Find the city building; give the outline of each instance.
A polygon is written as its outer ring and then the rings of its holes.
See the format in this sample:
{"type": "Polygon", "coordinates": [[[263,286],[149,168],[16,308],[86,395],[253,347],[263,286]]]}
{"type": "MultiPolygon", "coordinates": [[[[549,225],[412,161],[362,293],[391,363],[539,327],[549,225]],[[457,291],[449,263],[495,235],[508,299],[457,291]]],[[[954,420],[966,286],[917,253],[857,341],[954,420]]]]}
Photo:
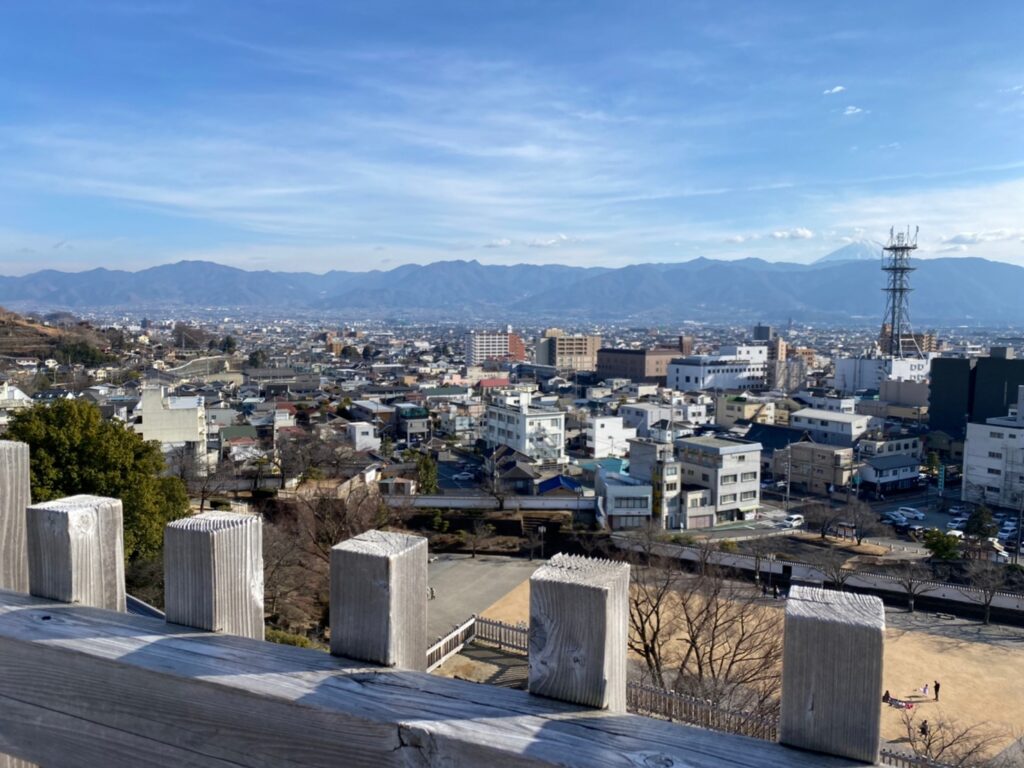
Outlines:
{"type": "Polygon", "coordinates": [[[1017,388],[1017,403],[1009,408],[1006,416],[987,418],[983,424],[971,423],[967,425],[964,453],[962,497],[966,501],[984,503],[988,505],[1016,509],[1024,503],[1024,409],[1024,384],[1017,388]]]}
{"type": "Polygon", "coordinates": [[[754,516],[760,504],[760,464],[761,444],[738,440],[705,436],[680,439],[676,445],[678,458],[681,465],[682,481],[688,485],[701,487],[710,490],[710,505],[714,512],[715,524],[745,519],[754,516]]]}
{"type": "Polygon", "coordinates": [[[373,425],[367,422],[349,422],[345,424],[345,438],[354,451],[358,452],[379,450],[381,442],[373,425]]]}
{"type": "Polygon", "coordinates": [[[597,500],[597,517],[599,525],[611,530],[620,530],[645,527],[651,525],[652,517],[652,486],[629,475],[611,472],[602,467],[596,473],[595,492],[597,500]]]}
{"type": "Polygon", "coordinates": [[[679,350],[668,348],[644,349],[632,349],[600,348],[597,353],[597,376],[602,379],[617,378],[625,378],[635,382],[664,384],[667,376],[667,369],[670,362],[679,356],[679,350]]]}
{"type": "Polygon", "coordinates": [[[818,444],[812,441],[804,440],[774,451],[771,462],[772,466],[772,473],[775,478],[788,479],[792,492],[825,496],[850,486],[853,482],[854,462],[854,448],[818,444]]]}
{"type": "Polygon", "coordinates": [[[540,365],[552,366],[561,371],[595,371],[597,366],[597,355],[602,343],[602,338],[596,335],[568,334],[558,328],[551,328],[546,330],[536,345],[535,362],[540,365]]]}
{"type": "Polygon", "coordinates": [[[189,452],[197,460],[205,459],[207,444],[207,432],[204,399],[200,397],[167,397],[165,388],[158,386],[145,386],[142,391],[140,402],[136,409],[137,414],[141,412],[141,421],[136,422],[134,429],[147,441],[159,442],[164,453],[179,449],[189,452]]]}
{"type": "Polygon", "coordinates": [[[867,459],[859,466],[860,488],[881,496],[909,490],[919,487],[920,460],[913,456],[898,454],[894,455],[876,456],[867,459]]]}
{"type": "Polygon", "coordinates": [[[835,368],[833,385],[840,393],[849,394],[866,390],[878,391],[885,379],[895,379],[920,382],[927,381],[929,370],[929,360],[918,358],[851,357],[835,359],[834,364],[835,368]]]}
{"type": "Polygon", "coordinates": [[[721,348],[717,355],[694,355],[673,360],[668,366],[667,385],[672,389],[681,391],[738,390],[763,391],[766,387],[767,359],[767,346],[742,345],[721,348]]]}
{"type": "Polygon", "coordinates": [[[773,326],[761,324],[759,323],[753,327],[752,335],[753,341],[758,341],[769,342],[775,339],[777,334],[773,326]]]}
{"type": "Polygon", "coordinates": [[[619,406],[617,413],[623,420],[624,426],[636,429],[638,437],[649,437],[653,426],[662,421],[680,425],[701,425],[709,422],[707,403],[701,402],[690,402],[683,399],[673,403],[650,402],[626,403],[619,406]]]}
{"type": "Polygon", "coordinates": [[[790,414],[790,428],[804,432],[815,442],[829,445],[852,446],[869,428],[871,421],[869,416],[858,414],[849,414],[812,408],[806,408],[790,414]]]}
{"type": "Polygon", "coordinates": [[[567,461],[565,453],[565,412],[549,408],[536,407],[533,403],[533,392],[505,391],[494,395],[486,406],[484,438],[489,448],[506,446],[528,457],[538,464],[561,464],[567,461]]]}
{"type": "Polygon", "coordinates": [[[619,416],[593,416],[587,422],[585,432],[587,452],[592,458],[619,457],[625,456],[629,450],[629,440],[636,437],[636,429],[623,426],[623,418],[619,416]]]}
{"type": "Polygon", "coordinates": [[[737,422],[767,424],[775,424],[775,402],[769,398],[753,396],[747,393],[720,395],[715,399],[715,423],[727,429],[735,426],[737,422]]]}
{"type": "Polygon", "coordinates": [[[983,423],[988,419],[1005,416],[1016,401],[1018,387],[1024,384],[1024,359],[1003,356],[966,359],[940,357],[932,360],[928,413],[930,429],[945,433],[955,439],[963,439],[968,422],[983,423]]]}
{"type": "Polygon", "coordinates": [[[502,332],[491,332],[471,331],[465,334],[463,338],[465,361],[467,367],[480,365],[487,361],[523,361],[527,359],[525,344],[521,338],[509,328],[502,332]]]}

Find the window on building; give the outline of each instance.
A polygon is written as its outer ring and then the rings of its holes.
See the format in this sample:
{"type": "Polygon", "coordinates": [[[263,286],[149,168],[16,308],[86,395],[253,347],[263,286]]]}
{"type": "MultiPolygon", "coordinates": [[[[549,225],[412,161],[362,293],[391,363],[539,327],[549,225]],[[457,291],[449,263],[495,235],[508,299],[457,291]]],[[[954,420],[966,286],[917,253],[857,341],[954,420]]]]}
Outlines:
{"type": "Polygon", "coordinates": [[[734,484],[737,480],[737,474],[730,474],[728,475],[721,475],[721,485],[725,485],[734,484]]]}
{"type": "Polygon", "coordinates": [[[1002,452],[990,451],[989,450],[988,455],[989,458],[1000,459],[1002,458],[1002,452]]]}
{"type": "Polygon", "coordinates": [[[986,490],[989,492],[995,493],[999,493],[1000,492],[1000,488],[995,486],[986,486],[986,490]]]}
{"type": "Polygon", "coordinates": [[[1002,473],[1000,469],[992,468],[987,468],[987,473],[990,475],[1001,475],[1002,473]]]}
{"type": "Polygon", "coordinates": [[[736,494],[725,494],[720,496],[720,503],[724,504],[731,503],[736,501],[736,494]]]}
{"type": "Polygon", "coordinates": [[[700,496],[690,497],[689,504],[689,508],[696,508],[702,506],[702,500],[700,496]]]}
{"type": "Polygon", "coordinates": [[[672,492],[678,490],[678,483],[674,482],[664,484],[666,492],[672,492]]]}
{"type": "Polygon", "coordinates": [[[757,497],[757,491],[745,491],[740,494],[741,500],[751,500],[757,497]]]}
{"type": "Polygon", "coordinates": [[[701,476],[702,481],[707,482],[709,481],[709,474],[707,473],[702,473],[701,476]]]}
{"type": "Polygon", "coordinates": [[[620,509],[646,509],[648,506],[648,499],[645,497],[617,497],[615,500],[615,508],[620,509]]]}
{"type": "Polygon", "coordinates": [[[1005,434],[1001,432],[997,432],[993,431],[994,432],[990,432],[990,438],[995,439],[1003,439],[1004,435],[1005,434]]]}
{"type": "Polygon", "coordinates": [[[757,472],[743,472],[740,478],[744,481],[754,481],[757,477],[757,472]]]}
{"type": "Polygon", "coordinates": [[[737,456],[736,457],[736,461],[739,462],[745,462],[747,458],[746,455],[741,454],[737,456]]]}
{"type": "Polygon", "coordinates": [[[673,466],[671,467],[666,467],[664,472],[665,476],[676,476],[678,473],[678,468],[673,466]]]}

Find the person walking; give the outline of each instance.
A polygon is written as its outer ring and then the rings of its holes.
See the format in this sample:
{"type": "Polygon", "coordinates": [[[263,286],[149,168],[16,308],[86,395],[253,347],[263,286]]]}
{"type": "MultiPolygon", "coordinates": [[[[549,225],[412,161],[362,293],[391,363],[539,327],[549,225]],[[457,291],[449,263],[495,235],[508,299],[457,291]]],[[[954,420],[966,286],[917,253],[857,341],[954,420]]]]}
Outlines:
{"type": "Polygon", "coordinates": [[[923,696],[927,698],[929,685],[930,684],[926,683],[922,686],[921,691],[923,696]]]}
{"type": "Polygon", "coordinates": [[[933,685],[934,697],[935,701],[939,700],[940,685],[939,681],[935,680],[933,685]]]}
{"type": "Polygon", "coordinates": [[[929,734],[929,730],[928,721],[924,720],[919,727],[919,732],[922,737],[927,738],[929,734]]]}

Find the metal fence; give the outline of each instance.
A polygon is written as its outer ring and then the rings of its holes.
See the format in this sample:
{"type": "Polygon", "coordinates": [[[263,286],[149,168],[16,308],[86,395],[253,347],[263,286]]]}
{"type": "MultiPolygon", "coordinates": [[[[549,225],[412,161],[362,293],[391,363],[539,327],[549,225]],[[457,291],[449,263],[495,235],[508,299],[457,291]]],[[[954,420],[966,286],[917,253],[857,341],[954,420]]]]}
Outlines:
{"type": "Polygon", "coordinates": [[[474,639],[476,633],[477,617],[473,616],[460,625],[456,626],[449,634],[441,638],[427,650],[427,672],[433,671],[449,658],[461,651],[466,644],[474,639]]]}
{"type": "Polygon", "coordinates": [[[659,717],[720,731],[744,735],[773,742],[777,740],[777,723],[776,719],[761,717],[750,713],[728,710],[716,706],[711,702],[660,688],[629,682],[627,686],[627,709],[632,713],[659,717]]]}
{"type": "Polygon", "coordinates": [[[495,620],[479,617],[476,620],[476,640],[493,644],[502,649],[516,651],[522,653],[528,653],[529,648],[528,641],[528,627],[524,624],[514,625],[495,620]]]}

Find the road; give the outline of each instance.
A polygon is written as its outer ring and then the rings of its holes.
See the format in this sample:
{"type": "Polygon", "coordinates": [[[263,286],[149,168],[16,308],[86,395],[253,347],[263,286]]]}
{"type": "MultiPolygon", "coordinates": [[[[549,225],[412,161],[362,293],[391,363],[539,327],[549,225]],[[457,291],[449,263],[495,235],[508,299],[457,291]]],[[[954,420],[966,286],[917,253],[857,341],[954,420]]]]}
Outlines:
{"type": "Polygon", "coordinates": [[[464,456],[457,461],[443,461],[438,463],[438,485],[441,492],[464,496],[469,495],[486,495],[485,491],[481,489],[479,481],[475,479],[465,480],[457,480],[454,476],[465,472],[476,473],[481,467],[480,461],[474,457],[464,456]]]}

